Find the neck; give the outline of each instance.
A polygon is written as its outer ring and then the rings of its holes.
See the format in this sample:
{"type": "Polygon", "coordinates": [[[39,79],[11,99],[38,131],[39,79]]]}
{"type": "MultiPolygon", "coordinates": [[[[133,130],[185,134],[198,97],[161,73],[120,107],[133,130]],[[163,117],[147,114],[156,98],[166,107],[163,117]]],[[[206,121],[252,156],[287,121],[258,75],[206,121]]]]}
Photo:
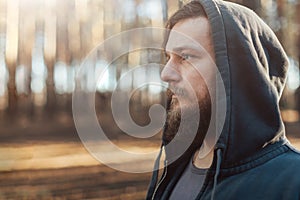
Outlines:
{"type": "Polygon", "coordinates": [[[213,147],[206,156],[203,157],[199,156],[201,152],[200,153],[201,149],[202,148],[198,149],[194,155],[193,159],[193,163],[195,167],[202,169],[208,169],[211,165],[213,161],[213,153],[214,155],[213,147]]]}

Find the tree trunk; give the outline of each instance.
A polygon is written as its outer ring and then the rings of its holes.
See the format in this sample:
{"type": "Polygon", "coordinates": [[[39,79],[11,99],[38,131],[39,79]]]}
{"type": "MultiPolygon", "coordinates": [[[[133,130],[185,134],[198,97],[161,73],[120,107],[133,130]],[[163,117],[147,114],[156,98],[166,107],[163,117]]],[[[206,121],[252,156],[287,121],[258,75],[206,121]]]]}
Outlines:
{"type": "Polygon", "coordinates": [[[8,111],[10,115],[14,115],[15,111],[16,113],[17,100],[16,89],[15,78],[16,66],[16,62],[9,62],[11,63],[7,63],[7,64],[9,71],[9,75],[8,92],[8,111]]]}
{"type": "Polygon", "coordinates": [[[258,11],[261,5],[261,1],[259,0],[243,0],[243,5],[244,5],[251,9],[255,11],[258,11]]]}
{"type": "Polygon", "coordinates": [[[9,113],[12,114],[15,112],[17,100],[16,91],[15,76],[18,52],[19,22],[19,2],[11,1],[7,1],[7,7],[6,14],[7,12],[6,31],[6,61],[9,73],[8,94],[9,113]]]}

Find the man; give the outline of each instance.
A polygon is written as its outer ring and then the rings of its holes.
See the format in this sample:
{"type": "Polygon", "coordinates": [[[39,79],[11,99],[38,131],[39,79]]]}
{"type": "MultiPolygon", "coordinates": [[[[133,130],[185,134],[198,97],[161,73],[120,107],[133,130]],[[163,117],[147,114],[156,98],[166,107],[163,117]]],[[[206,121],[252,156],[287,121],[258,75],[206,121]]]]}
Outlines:
{"type": "Polygon", "coordinates": [[[169,84],[167,114],[166,124],[164,128],[162,145],[165,152],[165,167],[159,180],[157,167],[160,157],[158,157],[146,199],[300,199],[300,155],[290,144],[286,138],[278,104],[286,79],[288,63],[286,54],[271,29],[251,10],[236,4],[219,0],[201,0],[193,1],[182,8],[171,17],[166,26],[170,31],[166,36],[166,48],[167,62],[161,73],[161,78],[169,84]],[[213,109],[218,103],[224,101],[218,94],[219,89],[218,72],[221,77],[225,91],[225,118],[220,134],[215,141],[211,142],[211,134],[218,134],[218,129],[210,129],[210,123],[218,124],[220,117],[219,109],[213,109]],[[197,116],[198,107],[200,111],[200,118],[192,116],[197,116]]]}
{"type": "Polygon", "coordinates": [[[298,113],[298,117],[299,117],[298,121],[300,121],[300,85],[295,91],[294,96],[295,98],[296,110],[298,113]]]}

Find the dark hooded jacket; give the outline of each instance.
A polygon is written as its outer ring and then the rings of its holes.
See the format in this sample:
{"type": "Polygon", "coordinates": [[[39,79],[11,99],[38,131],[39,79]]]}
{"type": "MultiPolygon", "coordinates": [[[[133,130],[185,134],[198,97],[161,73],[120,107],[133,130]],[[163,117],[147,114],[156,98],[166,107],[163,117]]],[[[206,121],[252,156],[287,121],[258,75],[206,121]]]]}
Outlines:
{"type": "MultiPolygon", "coordinates": [[[[279,101],[285,84],[288,65],[288,59],[283,49],[275,35],[267,25],[252,11],[240,5],[220,0],[199,0],[205,11],[211,26],[217,66],[224,83],[226,94],[226,118],[221,134],[215,146],[213,163],[208,171],[203,187],[199,189],[198,199],[269,199],[300,200],[300,155],[290,144],[286,138],[284,125],[280,116],[279,101]]],[[[157,178],[158,172],[154,171],[146,199],[167,199],[170,195],[191,157],[192,153],[187,153],[171,164],[164,167],[164,172],[160,179],[157,178]]],[[[168,161],[168,156],[164,162],[168,161]]]]}

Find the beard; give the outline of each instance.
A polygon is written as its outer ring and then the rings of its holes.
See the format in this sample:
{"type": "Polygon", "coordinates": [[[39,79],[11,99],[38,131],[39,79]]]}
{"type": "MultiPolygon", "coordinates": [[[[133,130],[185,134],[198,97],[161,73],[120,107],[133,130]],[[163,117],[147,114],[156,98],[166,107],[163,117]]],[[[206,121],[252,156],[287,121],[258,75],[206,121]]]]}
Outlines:
{"type": "MultiPolygon", "coordinates": [[[[175,153],[177,157],[181,155],[185,152],[190,150],[194,152],[196,149],[200,148],[206,135],[209,126],[211,115],[211,100],[207,89],[206,94],[201,100],[197,100],[196,103],[180,107],[179,102],[177,98],[171,98],[174,93],[169,90],[167,92],[167,111],[166,122],[164,127],[163,136],[163,140],[166,147],[166,151],[168,151],[168,147],[171,152],[175,153]],[[175,144],[170,147],[172,145],[168,145],[171,141],[175,144]],[[194,116],[199,116],[200,113],[200,118],[194,116]]],[[[175,91],[180,91],[181,96],[187,96],[184,89],[176,89],[175,91]]]]}

